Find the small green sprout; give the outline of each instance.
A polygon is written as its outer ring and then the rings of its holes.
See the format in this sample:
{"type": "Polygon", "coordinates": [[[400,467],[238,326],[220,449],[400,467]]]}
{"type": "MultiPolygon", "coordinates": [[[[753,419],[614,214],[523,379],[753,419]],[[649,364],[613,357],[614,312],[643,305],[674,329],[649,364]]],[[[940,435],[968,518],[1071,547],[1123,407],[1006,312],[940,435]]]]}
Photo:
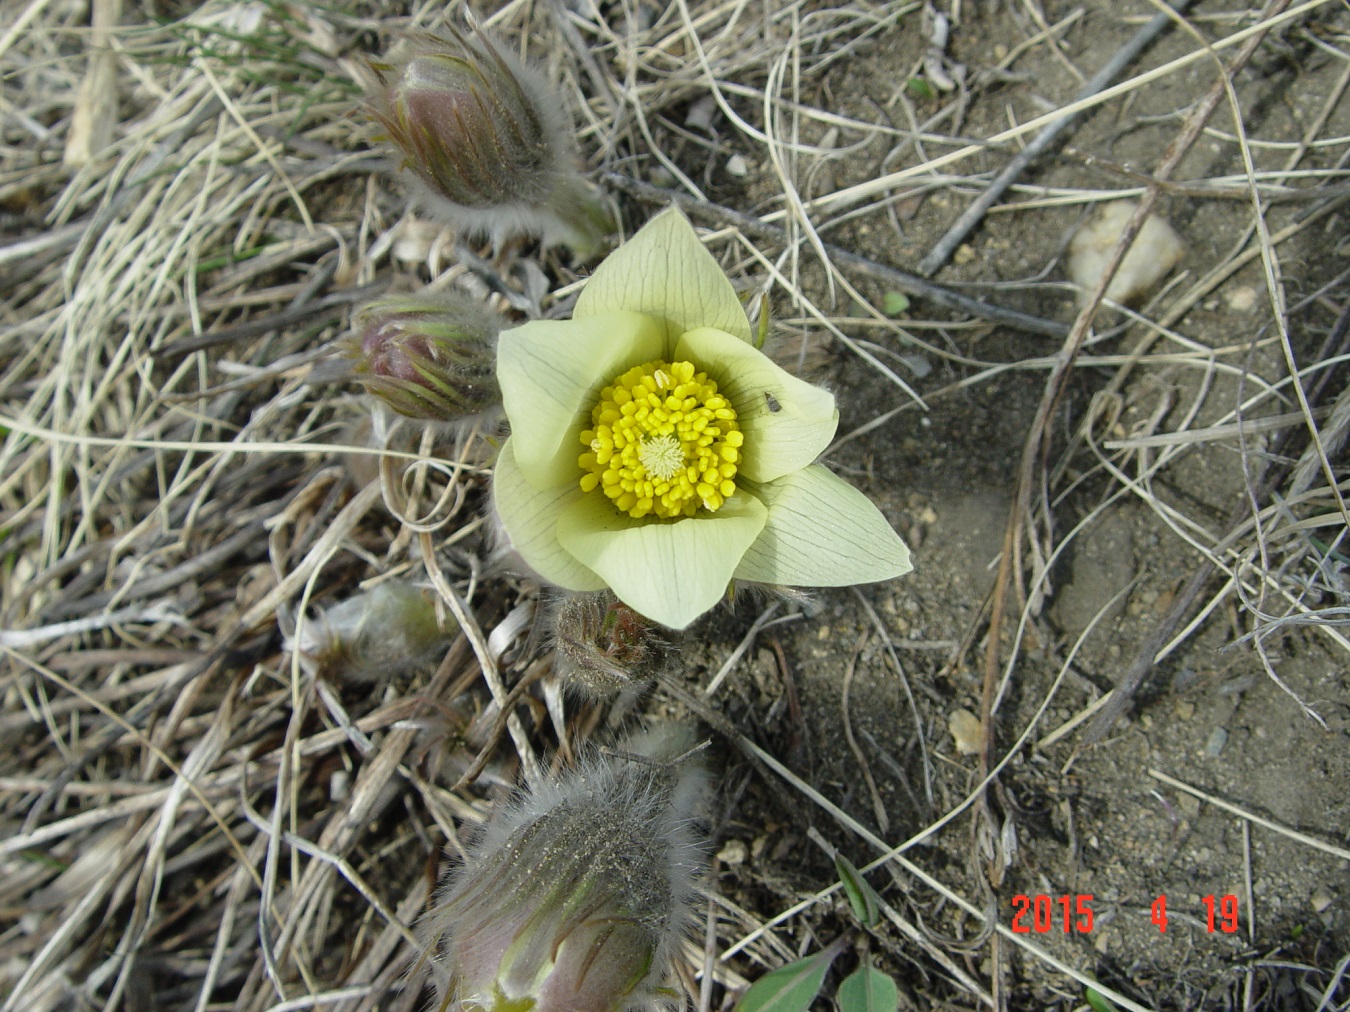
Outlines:
{"type": "Polygon", "coordinates": [[[910,78],[907,82],[907,87],[910,93],[915,97],[926,101],[930,101],[936,98],[937,94],[934,88],[922,77],[915,76],[910,78]]]}
{"type": "Polygon", "coordinates": [[[840,983],[837,994],[837,1001],[841,1012],[897,1012],[899,1005],[899,993],[897,985],[890,976],[872,966],[870,961],[866,961],[840,983]]]}
{"type": "Polygon", "coordinates": [[[904,293],[897,291],[884,292],[882,310],[885,315],[892,317],[900,316],[906,313],[910,306],[910,299],[904,293]]]}

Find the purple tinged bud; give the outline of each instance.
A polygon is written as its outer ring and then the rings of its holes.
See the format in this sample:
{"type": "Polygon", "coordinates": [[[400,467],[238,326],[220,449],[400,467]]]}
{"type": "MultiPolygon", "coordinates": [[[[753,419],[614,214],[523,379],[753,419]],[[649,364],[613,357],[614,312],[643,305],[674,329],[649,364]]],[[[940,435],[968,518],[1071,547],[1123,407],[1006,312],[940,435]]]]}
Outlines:
{"type": "Polygon", "coordinates": [[[352,361],[355,378],[393,410],[405,416],[430,421],[457,421],[474,416],[500,404],[501,397],[495,376],[496,340],[504,322],[494,313],[469,298],[451,293],[422,293],[411,295],[391,296],[366,305],[354,317],[352,334],[343,343],[344,351],[352,361]]]}
{"type": "Polygon", "coordinates": [[[421,35],[414,40],[408,53],[394,63],[373,65],[380,87],[370,100],[368,109],[403,155],[404,165],[422,183],[424,204],[471,230],[492,232],[497,239],[514,234],[542,234],[546,243],[563,242],[587,259],[601,251],[603,237],[617,228],[612,216],[597,193],[582,180],[575,170],[573,132],[562,97],[481,32],[468,36],[453,31],[449,36],[421,35]]]}
{"type": "Polygon", "coordinates": [[[689,924],[694,875],[702,865],[702,852],[689,833],[690,812],[701,792],[703,776],[699,765],[635,757],[590,758],[558,781],[525,794],[489,826],[463,866],[457,869],[423,926],[439,1001],[432,1008],[482,1012],[622,1012],[669,1003],[663,984],[689,924]]]}

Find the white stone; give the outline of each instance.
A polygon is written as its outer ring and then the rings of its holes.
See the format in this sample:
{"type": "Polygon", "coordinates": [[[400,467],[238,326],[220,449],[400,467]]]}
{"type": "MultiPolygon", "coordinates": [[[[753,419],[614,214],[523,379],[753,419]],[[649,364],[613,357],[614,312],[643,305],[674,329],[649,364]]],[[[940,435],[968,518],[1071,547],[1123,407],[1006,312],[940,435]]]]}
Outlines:
{"type": "MultiPolygon", "coordinates": [[[[1107,289],[1106,296],[1117,303],[1128,303],[1142,296],[1155,286],[1180,262],[1184,249],[1183,241],[1166,221],[1151,214],[1145,221],[1137,237],[1107,289]]],[[[1095,288],[1105,269],[1108,259],[1136,208],[1134,201],[1117,201],[1107,205],[1076,232],[1069,246],[1068,269],[1071,280],[1086,294],[1095,288]]]]}

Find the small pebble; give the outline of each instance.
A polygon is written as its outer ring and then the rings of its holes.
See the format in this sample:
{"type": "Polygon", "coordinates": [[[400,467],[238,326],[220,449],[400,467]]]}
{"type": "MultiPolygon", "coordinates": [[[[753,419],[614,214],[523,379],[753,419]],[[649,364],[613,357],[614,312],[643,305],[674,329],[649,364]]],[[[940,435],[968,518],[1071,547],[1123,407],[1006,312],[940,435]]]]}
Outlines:
{"type": "Polygon", "coordinates": [[[1257,680],[1256,675],[1248,674],[1226,682],[1219,687],[1218,693],[1222,696],[1236,695],[1247,691],[1255,687],[1257,680]]]}
{"type": "Polygon", "coordinates": [[[712,94],[708,94],[691,104],[686,114],[684,125],[690,128],[707,132],[711,132],[713,119],[717,111],[716,100],[712,94]]]}
{"type": "Polygon", "coordinates": [[[741,154],[734,154],[727,160],[726,171],[731,175],[740,178],[748,175],[749,169],[747,161],[741,154]]]}
{"type": "Polygon", "coordinates": [[[977,255],[975,249],[969,244],[962,244],[957,249],[953,255],[953,262],[958,265],[962,265],[967,264],[975,260],[977,255]]]}
{"type": "Polygon", "coordinates": [[[983,727],[979,718],[964,708],[953,711],[949,718],[949,730],[953,737],[956,750],[963,755],[977,754],[983,746],[983,727]]]}
{"type": "Polygon", "coordinates": [[[1205,745],[1205,753],[1211,757],[1218,757],[1222,752],[1227,742],[1230,733],[1223,727],[1218,727],[1212,731],[1205,745]]]}
{"type": "Polygon", "coordinates": [[[1176,715],[1179,720],[1186,721],[1190,720],[1193,716],[1195,711],[1195,704],[1189,701],[1182,700],[1176,703],[1174,709],[1176,715]]]}
{"type": "Polygon", "coordinates": [[[915,353],[901,356],[900,361],[907,366],[917,379],[924,379],[931,373],[932,367],[927,358],[921,354],[915,353]]]}
{"type": "Polygon", "coordinates": [[[1179,691],[1184,689],[1195,681],[1197,677],[1197,673],[1194,668],[1186,667],[1182,667],[1173,675],[1172,686],[1174,691],[1179,691]]]}
{"type": "Polygon", "coordinates": [[[1257,299],[1257,293],[1255,289],[1249,286],[1241,286],[1232,290],[1227,296],[1227,305],[1230,311],[1238,313],[1250,313],[1255,306],[1257,299]]]}
{"type": "Polygon", "coordinates": [[[1326,889],[1320,887],[1310,896],[1310,901],[1313,909],[1316,913],[1321,914],[1331,906],[1333,899],[1326,889]]]}
{"type": "Polygon", "coordinates": [[[1199,815],[1201,804],[1199,799],[1187,793],[1180,793],[1177,797],[1177,806],[1187,818],[1193,819],[1199,815]]]}
{"type": "MultiPolygon", "coordinates": [[[[1107,298],[1119,303],[1127,303],[1144,295],[1161,281],[1180,261],[1184,250],[1182,240],[1165,220],[1152,215],[1147,218],[1106,291],[1107,298]]],[[[1116,201],[1108,204],[1075,233],[1069,246],[1068,269],[1071,280],[1085,293],[1093,289],[1101,278],[1109,258],[1136,208],[1134,201],[1116,201]]]]}
{"type": "Polygon", "coordinates": [[[717,858],[724,866],[739,866],[745,862],[749,853],[747,845],[740,839],[732,839],[727,841],[718,853],[717,858]]]}

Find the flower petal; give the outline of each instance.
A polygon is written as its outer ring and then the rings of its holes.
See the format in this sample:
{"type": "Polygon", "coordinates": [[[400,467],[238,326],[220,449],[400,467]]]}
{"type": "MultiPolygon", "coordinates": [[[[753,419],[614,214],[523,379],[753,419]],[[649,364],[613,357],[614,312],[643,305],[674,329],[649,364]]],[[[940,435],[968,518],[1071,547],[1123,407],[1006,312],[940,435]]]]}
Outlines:
{"type": "Polygon", "coordinates": [[[561,483],[544,490],[537,489],[525,478],[518,465],[515,454],[516,439],[512,437],[504,444],[494,467],[492,488],[493,506],[512,548],[541,578],[566,589],[576,591],[594,591],[604,589],[605,581],[582,564],[559,544],[557,534],[558,516],[585,496],[576,481],[561,483]]]}
{"type": "Polygon", "coordinates": [[[762,502],[744,492],[733,495],[714,513],[672,521],[636,521],[618,512],[611,501],[596,492],[565,507],[557,524],[557,540],[568,551],[602,578],[622,601],[651,620],[681,630],[718,603],[724,596],[737,563],[765,525],[766,511],[762,502]]]}
{"type": "Polygon", "coordinates": [[[579,297],[574,310],[576,320],[615,310],[628,310],[658,317],[666,324],[668,343],[672,343],[685,331],[702,326],[715,327],[750,343],[751,331],[747,316],[732,286],[717,263],[698,238],[689,222],[675,206],[656,216],[598,266],[579,297]]]}
{"type": "Polygon", "coordinates": [[[569,477],[580,478],[577,460],[583,449],[577,439],[583,419],[602,387],[627,368],[662,356],[666,344],[660,322],[633,312],[606,312],[581,321],[532,321],[499,335],[497,375],[516,448],[516,461],[525,477],[538,489],[550,488],[569,477]]]}
{"type": "Polygon", "coordinates": [[[832,394],[789,374],[752,346],[729,339],[727,334],[708,328],[698,328],[682,335],[676,345],[673,360],[690,360],[709,373],[737,412],[737,421],[745,436],[739,472],[757,483],[771,481],[812,463],[833,439],[839,417],[832,394]]]}
{"type": "Polygon", "coordinates": [[[772,584],[800,586],[843,586],[885,580],[900,576],[912,570],[909,550],[873,503],[864,495],[821,465],[813,465],[753,490],[768,506],[768,522],[734,571],[735,578],[772,584]]]}

